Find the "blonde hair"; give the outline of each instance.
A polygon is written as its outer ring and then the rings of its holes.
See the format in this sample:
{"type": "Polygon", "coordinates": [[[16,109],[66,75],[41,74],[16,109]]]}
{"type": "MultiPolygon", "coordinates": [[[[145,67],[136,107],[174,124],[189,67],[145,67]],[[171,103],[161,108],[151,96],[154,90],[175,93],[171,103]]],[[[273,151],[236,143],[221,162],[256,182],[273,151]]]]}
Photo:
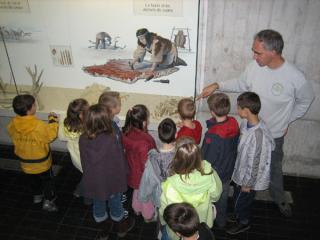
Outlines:
{"type": "Polygon", "coordinates": [[[176,147],[176,153],[170,165],[170,175],[179,174],[180,176],[183,175],[189,176],[189,174],[195,170],[199,171],[202,175],[209,175],[213,173],[212,169],[209,173],[205,173],[202,164],[202,160],[200,148],[198,146],[191,137],[182,137],[177,140],[176,147]]]}
{"type": "Polygon", "coordinates": [[[187,119],[193,119],[195,115],[196,111],[196,107],[195,104],[193,100],[189,98],[184,98],[180,100],[178,104],[178,112],[182,120],[187,119]]]}
{"type": "Polygon", "coordinates": [[[100,95],[98,103],[101,104],[105,105],[106,107],[110,109],[110,108],[114,108],[119,105],[121,104],[121,102],[120,93],[115,91],[105,91],[100,95]]]}

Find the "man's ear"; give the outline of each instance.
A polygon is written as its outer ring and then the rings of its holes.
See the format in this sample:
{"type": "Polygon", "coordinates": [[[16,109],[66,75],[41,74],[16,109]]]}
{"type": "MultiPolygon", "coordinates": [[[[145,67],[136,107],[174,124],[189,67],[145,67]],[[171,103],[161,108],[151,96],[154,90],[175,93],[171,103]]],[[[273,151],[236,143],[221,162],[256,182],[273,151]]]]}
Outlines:
{"type": "Polygon", "coordinates": [[[271,53],[272,56],[275,56],[280,55],[274,50],[272,50],[271,53]]]}

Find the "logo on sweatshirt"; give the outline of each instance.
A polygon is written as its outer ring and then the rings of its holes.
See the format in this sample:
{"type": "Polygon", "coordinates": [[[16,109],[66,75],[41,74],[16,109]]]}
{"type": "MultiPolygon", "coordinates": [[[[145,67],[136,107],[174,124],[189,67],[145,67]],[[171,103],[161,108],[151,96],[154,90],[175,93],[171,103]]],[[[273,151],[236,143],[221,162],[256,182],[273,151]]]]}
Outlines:
{"type": "Polygon", "coordinates": [[[284,89],[284,86],[283,85],[279,83],[276,83],[272,85],[272,87],[271,91],[274,96],[280,96],[282,93],[284,89]]]}

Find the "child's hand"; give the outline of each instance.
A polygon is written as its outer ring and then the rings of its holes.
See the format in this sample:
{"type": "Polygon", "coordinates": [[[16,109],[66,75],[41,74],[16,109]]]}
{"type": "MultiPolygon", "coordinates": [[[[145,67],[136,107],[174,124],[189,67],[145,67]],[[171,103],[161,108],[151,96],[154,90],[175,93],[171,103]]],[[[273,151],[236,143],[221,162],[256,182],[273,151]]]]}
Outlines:
{"type": "Polygon", "coordinates": [[[241,192],[244,192],[249,193],[251,190],[251,188],[246,186],[242,186],[241,188],[241,192]]]}
{"type": "Polygon", "coordinates": [[[58,122],[58,115],[54,112],[50,112],[48,116],[49,123],[56,122],[58,122]]]}
{"type": "Polygon", "coordinates": [[[51,117],[59,118],[58,117],[58,116],[55,112],[51,112],[48,114],[48,118],[51,117]]]}

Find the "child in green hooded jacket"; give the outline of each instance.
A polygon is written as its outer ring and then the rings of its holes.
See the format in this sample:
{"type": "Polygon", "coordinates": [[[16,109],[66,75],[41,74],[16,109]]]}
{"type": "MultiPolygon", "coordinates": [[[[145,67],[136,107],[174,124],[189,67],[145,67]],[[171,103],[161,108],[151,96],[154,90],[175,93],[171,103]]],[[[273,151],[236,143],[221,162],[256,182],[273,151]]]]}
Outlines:
{"type": "MultiPolygon", "coordinates": [[[[184,202],[190,203],[196,210],[199,216],[200,222],[205,222],[210,228],[213,226],[213,222],[215,218],[215,211],[212,203],[218,201],[222,190],[222,184],[218,175],[214,169],[212,169],[211,164],[205,160],[202,160],[201,156],[201,152],[198,146],[195,144],[193,139],[188,137],[184,137],[179,139],[176,146],[177,150],[174,158],[170,166],[170,175],[164,183],[162,183],[162,187],[160,215],[161,224],[166,225],[166,223],[163,218],[164,209],[170,204],[184,202]]],[[[166,233],[168,233],[170,239],[178,239],[177,235],[167,227],[162,227],[163,239],[166,239],[166,233]]]]}

